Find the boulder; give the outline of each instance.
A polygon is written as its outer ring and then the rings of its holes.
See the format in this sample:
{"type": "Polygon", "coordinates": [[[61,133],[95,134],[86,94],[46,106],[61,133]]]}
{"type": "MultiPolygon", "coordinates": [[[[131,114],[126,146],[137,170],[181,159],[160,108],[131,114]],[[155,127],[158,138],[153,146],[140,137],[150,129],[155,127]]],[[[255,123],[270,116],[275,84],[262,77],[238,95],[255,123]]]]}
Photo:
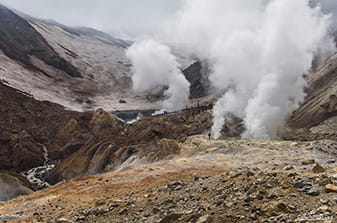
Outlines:
{"type": "Polygon", "coordinates": [[[325,186],[325,191],[328,193],[334,193],[332,192],[337,193],[337,186],[330,184],[329,184],[325,186]]]}
{"type": "Polygon", "coordinates": [[[4,173],[0,173],[0,202],[7,201],[21,195],[27,195],[33,192],[33,190],[32,189],[28,187],[28,181],[21,176],[16,175],[14,174],[4,173]]]}

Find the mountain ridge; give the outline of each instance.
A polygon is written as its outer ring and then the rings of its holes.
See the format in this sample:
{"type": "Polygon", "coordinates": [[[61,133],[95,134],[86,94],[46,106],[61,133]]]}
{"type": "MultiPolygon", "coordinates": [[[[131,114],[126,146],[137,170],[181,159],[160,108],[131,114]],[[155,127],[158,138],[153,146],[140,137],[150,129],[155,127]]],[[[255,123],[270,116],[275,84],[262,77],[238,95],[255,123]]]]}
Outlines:
{"type": "Polygon", "coordinates": [[[81,77],[81,75],[77,69],[62,58],[54,51],[40,34],[25,20],[8,9],[1,5],[0,6],[0,19],[3,25],[0,31],[1,41],[0,46],[4,53],[8,56],[19,61],[29,67],[36,70],[48,75],[46,72],[39,68],[31,62],[29,56],[34,56],[40,59],[49,65],[53,66],[58,69],[64,70],[68,75],[75,77],[81,77]]]}

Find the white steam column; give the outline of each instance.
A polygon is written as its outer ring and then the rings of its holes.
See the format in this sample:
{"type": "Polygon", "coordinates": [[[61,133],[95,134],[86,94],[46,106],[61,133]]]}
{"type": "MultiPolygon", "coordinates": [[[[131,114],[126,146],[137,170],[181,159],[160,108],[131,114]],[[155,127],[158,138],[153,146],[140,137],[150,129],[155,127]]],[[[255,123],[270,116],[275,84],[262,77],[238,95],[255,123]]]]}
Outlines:
{"type": "Polygon", "coordinates": [[[159,86],[168,86],[168,89],[164,92],[167,99],[162,102],[162,112],[166,111],[171,112],[183,109],[189,101],[190,84],[186,79],[179,68],[180,64],[177,62],[177,58],[172,54],[168,46],[162,44],[153,40],[145,40],[133,44],[126,52],[127,57],[131,60],[132,64],[133,77],[132,78],[134,90],[141,92],[146,91],[159,86]]]}
{"type": "Polygon", "coordinates": [[[328,32],[331,21],[331,16],[323,14],[320,8],[309,7],[309,0],[185,0],[182,8],[176,16],[165,28],[165,38],[179,47],[187,54],[197,57],[201,60],[207,60],[211,67],[210,80],[217,92],[226,92],[215,105],[213,113],[214,118],[212,131],[215,138],[219,137],[225,121],[226,114],[231,113],[244,120],[246,131],[241,137],[250,138],[271,139],[277,137],[278,130],[283,127],[287,118],[305,97],[303,90],[305,83],[302,76],[310,70],[315,55],[326,57],[335,50],[333,39],[329,37],[328,32]]]}

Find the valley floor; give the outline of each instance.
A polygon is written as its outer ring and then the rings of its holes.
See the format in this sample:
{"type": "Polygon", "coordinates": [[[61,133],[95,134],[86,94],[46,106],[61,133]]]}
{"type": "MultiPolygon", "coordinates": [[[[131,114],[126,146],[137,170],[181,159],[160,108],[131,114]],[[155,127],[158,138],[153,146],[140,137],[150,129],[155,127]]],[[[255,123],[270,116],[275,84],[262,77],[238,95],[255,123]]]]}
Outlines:
{"type": "Polygon", "coordinates": [[[130,166],[123,170],[99,175],[77,178],[71,181],[60,183],[50,188],[0,204],[0,221],[7,222],[144,222],[159,222],[163,223],[172,222],[264,222],[337,222],[337,188],[332,185],[337,185],[337,142],[326,140],[306,142],[284,141],[230,140],[209,140],[205,135],[196,135],[188,138],[184,143],[180,144],[181,153],[156,163],[130,166]]]}

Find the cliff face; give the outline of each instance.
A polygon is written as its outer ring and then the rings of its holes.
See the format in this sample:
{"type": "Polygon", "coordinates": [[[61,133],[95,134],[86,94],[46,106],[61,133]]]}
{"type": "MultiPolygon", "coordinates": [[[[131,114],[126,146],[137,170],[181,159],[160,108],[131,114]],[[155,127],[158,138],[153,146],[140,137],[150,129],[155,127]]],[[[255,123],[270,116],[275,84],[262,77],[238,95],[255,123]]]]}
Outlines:
{"type": "Polygon", "coordinates": [[[337,53],[328,60],[311,74],[307,78],[308,83],[306,89],[307,96],[304,101],[300,106],[293,114],[287,123],[290,127],[299,131],[294,136],[298,138],[298,134],[302,134],[302,137],[307,138],[328,138],[336,139],[337,137],[336,123],[337,111],[337,53]]]}
{"type": "Polygon", "coordinates": [[[48,75],[47,73],[31,63],[30,56],[34,56],[41,60],[47,64],[52,66],[65,72],[69,75],[73,77],[81,77],[80,72],[72,65],[59,56],[49,45],[45,39],[25,20],[0,4],[0,19],[1,23],[0,36],[0,49],[9,57],[13,59],[18,61],[23,64],[28,68],[36,70],[48,75]]]}
{"type": "Polygon", "coordinates": [[[41,102],[24,93],[4,85],[0,81],[0,170],[14,171],[19,172],[34,167],[43,165],[45,163],[44,148],[48,150],[51,159],[60,158],[65,155],[69,155],[69,148],[73,145],[84,144],[86,135],[91,114],[87,113],[80,113],[64,110],[61,106],[48,102],[41,102]],[[74,121],[76,125],[70,125],[74,121]]]}
{"type": "Polygon", "coordinates": [[[210,83],[207,77],[209,72],[206,64],[202,64],[201,62],[195,62],[183,71],[183,73],[188,81],[191,83],[190,90],[190,97],[191,99],[200,98],[205,96],[208,95],[208,88],[209,90],[211,84],[210,83]]]}

